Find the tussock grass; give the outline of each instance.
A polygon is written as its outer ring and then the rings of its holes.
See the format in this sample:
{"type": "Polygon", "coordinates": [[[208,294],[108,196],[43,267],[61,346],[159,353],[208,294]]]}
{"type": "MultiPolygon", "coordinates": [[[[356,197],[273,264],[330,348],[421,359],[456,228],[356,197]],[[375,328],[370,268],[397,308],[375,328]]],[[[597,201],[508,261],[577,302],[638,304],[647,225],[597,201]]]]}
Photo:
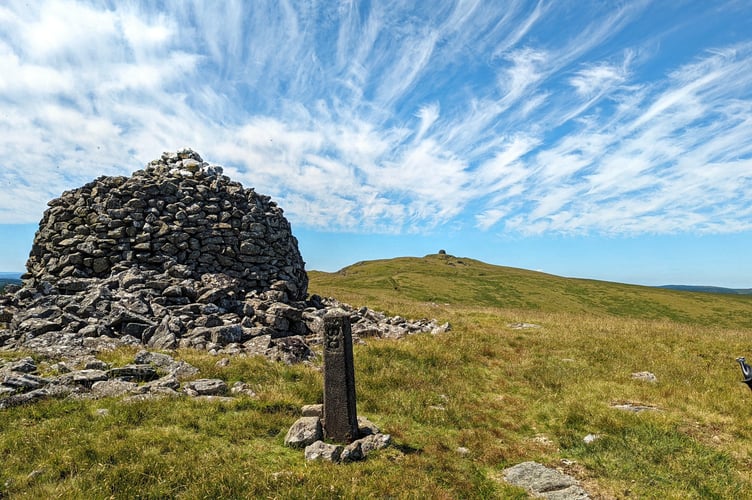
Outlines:
{"type": "MultiPolygon", "coordinates": [[[[409,317],[432,317],[452,323],[453,331],[437,336],[419,334],[399,341],[370,339],[354,348],[358,410],[392,435],[395,447],[376,453],[365,462],[341,465],[304,462],[301,451],[284,448],[283,437],[303,404],[322,401],[320,365],[287,367],[257,358],[233,358],[227,367],[216,366],[217,357],[194,351],[178,351],[177,356],[202,369],[200,376],[250,383],[259,397],[241,397],[230,403],[199,401],[184,398],[132,403],[111,399],[50,401],[0,412],[0,493],[10,498],[496,498],[524,498],[524,493],[497,480],[504,467],[531,459],[563,469],[579,478],[590,491],[605,498],[745,498],[752,492],[752,394],[744,384],[734,358],[752,348],[748,298],[686,293],[560,278],[490,266],[465,259],[433,256],[362,264],[335,274],[311,273],[311,292],[409,317]],[[612,408],[613,403],[646,405],[657,410],[634,413],[612,408]],[[633,379],[631,373],[648,370],[659,378],[656,384],[633,379]],[[519,322],[534,323],[540,328],[514,329],[507,325],[519,322]],[[582,440],[588,433],[599,437],[589,444],[582,440]]],[[[119,351],[106,355],[108,363],[126,364],[135,352],[119,351]]]]}

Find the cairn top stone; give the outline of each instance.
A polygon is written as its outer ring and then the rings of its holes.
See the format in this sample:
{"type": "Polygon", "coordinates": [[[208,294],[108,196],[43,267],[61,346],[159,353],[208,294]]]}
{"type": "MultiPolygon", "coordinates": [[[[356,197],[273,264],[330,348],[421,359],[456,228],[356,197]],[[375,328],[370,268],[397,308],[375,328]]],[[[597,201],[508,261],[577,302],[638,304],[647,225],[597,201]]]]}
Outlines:
{"type": "Polygon", "coordinates": [[[165,272],[196,280],[207,274],[223,274],[236,280],[239,288],[245,292],[283,289],[291,300],[302,300],[306,297],[308,281],[296,239],[281,209],[270,198],[229,179],[221,167],[205,162],[197,152],[187,148],[174,152],[166,152],[129,177],[101,177],[77,189],[67,191],[49,203],[39,226],[27,264],[27,278],[37,289],[42,281],[53,285],[72,278],[104,278],[130,268],[165,272]]]}

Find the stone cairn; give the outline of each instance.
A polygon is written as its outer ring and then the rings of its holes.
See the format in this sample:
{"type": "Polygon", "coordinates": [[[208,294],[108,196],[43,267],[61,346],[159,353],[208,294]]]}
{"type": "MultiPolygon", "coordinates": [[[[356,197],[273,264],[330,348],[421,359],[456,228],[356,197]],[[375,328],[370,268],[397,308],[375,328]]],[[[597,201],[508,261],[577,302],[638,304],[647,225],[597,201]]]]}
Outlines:
{"type": "Polygon", "coordinates": [[[260,355],[290,363],[308,360],[313,354],[310,346],[322,342],[324,317],[330,308],[342,308],[349,314],[355,343],[364,337],[398,338],[417,332],[441,333],[450,327],[426,320],[412,322],[364,308],[356,309],[335,300],[307,295],[308,279],[295,237],[282,211],[270,198],[227,178],[220,167],[205,163],[197,152],[185,149],[166,153],[129,177],[101,177],[50,202],[37,231],[21,287],[9,287],[0,298],[0,350],[24,349],[57,359],[81,358],[123,345],[136,345],[148,349],[196,348],[223,355],[260,355]]]}

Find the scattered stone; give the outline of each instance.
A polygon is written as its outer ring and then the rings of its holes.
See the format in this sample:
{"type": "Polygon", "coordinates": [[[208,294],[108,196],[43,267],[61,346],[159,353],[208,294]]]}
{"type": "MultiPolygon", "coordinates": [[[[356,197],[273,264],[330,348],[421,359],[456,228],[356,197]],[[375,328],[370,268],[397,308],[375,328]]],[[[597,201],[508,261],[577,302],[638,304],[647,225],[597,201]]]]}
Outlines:
{"type": "Polygon", "coordinates": [[[193,397],[195,400],[213,403],[230,403],[234,401],[234,398],[225,396],[213,395],[201,395],[193,397]]]}
{"type": "Polygon", "coordinates": [[[581,500],[589,498],[588,494],[578,484],[577,480],[568,475],[535,462],[524,462],[508,468],[503,471],[503,478],[510,484],[523,488],[536,497],[560,500],[581,500]]]}
{"type": "Polygon", "coordinates": [[[171,355],[143,350],[137,353],[134,359],[134,363],[142,365],[148,364],[167,369],[172,366],[175,362],[174,358],[171,355]]]}
{"type": "Polygon", "coordinates": [[[343,446],[327,444],[321,441],[324,437],[322,422],[323,405],[318,404],[314,405],[303,405],[302,410],[303,416],[297,420],[289,430],[285,438],[285,446],[300,447],[306,446],[305,453],[306,460],[325,460],[335,462],[351,462],[365,459],[370,452],[382,449],[391,445],[391,436],[387,434],[382,434],[377,426],[365,417],[357,417],[358,427],[358,438],[343,446]]]}
{"type": "MultiPolygon", "coordinates": [[[[323,438],[323,432],[320,418],[305,416],[298,419],[289,430],[285,438],[284,442],[286,446],[302,448],[310,445],[323,438]]],[[[306,450],[306,457],[308,453],[306,450]]]]}
{"type": "Polygon", "coordinates": [[[658,380],[656,376],[652,373],[647,371],[631,373],[631,378],[634,379],[652,383],[656,383],[658,380]]]}
{"type": "Polygon", "coordinates": [[[468,448],[464,447],[459,447],[455,450],[459,455],[463,456],[467,456],[470,454],[470,450],[468,448]]]}

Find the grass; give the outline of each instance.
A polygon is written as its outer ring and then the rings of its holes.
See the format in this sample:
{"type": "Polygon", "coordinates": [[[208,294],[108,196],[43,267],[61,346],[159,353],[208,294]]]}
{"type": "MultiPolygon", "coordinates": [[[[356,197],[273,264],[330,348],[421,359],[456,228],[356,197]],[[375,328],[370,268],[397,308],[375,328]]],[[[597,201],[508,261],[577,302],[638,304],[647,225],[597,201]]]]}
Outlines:
{"type": "MultiPolygon", "coordinates": [[[[319,365],[287,367],[257,358],[233,358],[227,367],[218,367],[216,356],[183,350],[176,355],[201,369],[201,376],[248,382],[259,396],[226,403],[179,398],[128,404],[117,399],[50,401],[0,412],[0,497],[28,498],[525,498],[524,493],[498,480],[503,468],[530,459],[561,468],[578,477],[589,491],[604,498],[744,498],[752,492],[752,404],[734,357],[749,354],[751,297],[679,292],[564,278],[493,266],[447,256],[367,262],[334,274],[311,273],[311,292],[409,317],[432,317],[452,323],[452,332],[436,336],[421,334],[398,341],[369,339],[367,344],[354,346],[358,410],[393,436],[395,447],[373,454],[367,461],[339,466],[305,462],[300,451],[283,447],[284,434],[297,417],[299,405],[322,401],[319,365]],[[614,403],[636,403],[658,409],[634,414],[613,408],[614,403]],[[630,377],[637,370],[655,373],[658,383],[641,382],[630,377]],[[507,325],[517,322],[533,323],[540,327],[516,330],[507,325]],[[587,445],[582,439],[590,433],[599,437],[587,445]]],[[[127,364],[135,353],[123,349],[102,357],[114,364],[127,364]]]]}

